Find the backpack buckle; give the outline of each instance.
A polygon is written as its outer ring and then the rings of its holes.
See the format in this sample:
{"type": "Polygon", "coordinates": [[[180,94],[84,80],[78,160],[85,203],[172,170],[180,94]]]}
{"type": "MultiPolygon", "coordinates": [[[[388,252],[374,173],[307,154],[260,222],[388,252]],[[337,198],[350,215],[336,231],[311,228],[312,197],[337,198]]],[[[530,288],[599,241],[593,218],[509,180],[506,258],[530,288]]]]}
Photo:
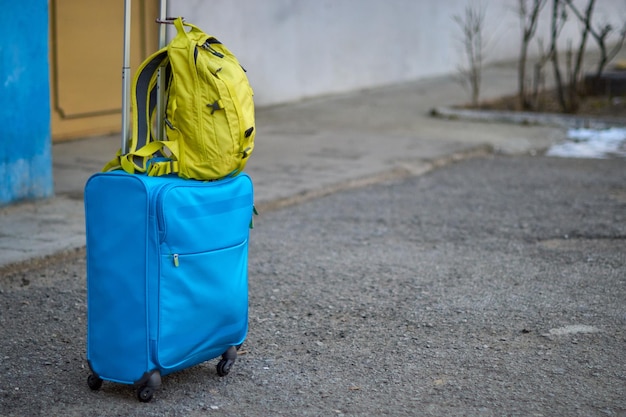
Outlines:
{"type": "Polygon", "coordinates": [[[222,103],[221,100],[216,100],[215,102],[208,104],[207,103],[207,107],[211,108],[211,114],[212,116],[215,112],[215,111],[223,109],[222,103]]]}

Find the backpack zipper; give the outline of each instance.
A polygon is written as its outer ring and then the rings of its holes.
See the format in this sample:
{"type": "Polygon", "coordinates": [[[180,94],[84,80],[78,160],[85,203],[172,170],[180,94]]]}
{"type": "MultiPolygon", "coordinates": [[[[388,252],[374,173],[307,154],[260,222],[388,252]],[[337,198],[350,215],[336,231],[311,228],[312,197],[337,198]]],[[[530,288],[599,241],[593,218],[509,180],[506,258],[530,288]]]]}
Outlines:
{"type": "Polygon", "coordinates": [[[224,54],[221,53],[212,48],[208,39],[200,46],[204,49],[208,51],[215,56],[220,58],[224,58],[224,54]]]}

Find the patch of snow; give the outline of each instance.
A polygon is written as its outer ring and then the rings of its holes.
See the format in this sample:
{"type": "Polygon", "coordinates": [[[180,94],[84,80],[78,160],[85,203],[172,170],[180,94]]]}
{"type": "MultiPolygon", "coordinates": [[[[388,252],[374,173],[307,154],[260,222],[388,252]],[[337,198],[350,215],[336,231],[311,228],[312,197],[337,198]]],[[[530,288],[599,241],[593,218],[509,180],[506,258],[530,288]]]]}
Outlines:
{"type": "Polygon", "coordinates": [[[600,329],[592,326],[586,325],[569,325],[563,327],[551,329],[549,331],[549,335],[555,335],[557,336],[573,334],[577,334],[584,333],[582,334],[595,333],[600,332],[600,329]]]}
{"type": "Polygon", "coordinates": [[[601,130],[595,129],[568,129],[567,136],[568,141],[554,145],[547,151],[546,155],[549,156],[571,158],[589,158],[600,159],[612,157],[626,157],[626,128],[616,127],[601,130]]]}

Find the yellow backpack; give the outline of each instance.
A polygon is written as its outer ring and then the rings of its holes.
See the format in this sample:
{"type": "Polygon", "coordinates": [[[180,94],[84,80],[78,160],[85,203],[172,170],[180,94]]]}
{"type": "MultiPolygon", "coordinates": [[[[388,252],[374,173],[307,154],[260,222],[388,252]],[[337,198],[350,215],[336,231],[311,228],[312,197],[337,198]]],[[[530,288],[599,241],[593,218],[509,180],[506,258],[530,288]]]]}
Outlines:
{"type": "Polygon", "coordinates": [[[173,22],[178,33],[168,46],[148,57],[139,67],[133,80],[131,96],[132,116],[132,132],[129,143],[129,153],[122,155],[119,150],[116,157],[104,167],[103,171],[120,168],[130,173],[144,172],[153,177],[174,173],[183,178],[202,180],[218,179],[241,172],[254,148],[255,131],[253,93],[244,70],[234,55],[215,38],[204,33],[197,27],[178,18],[173,22]],[[164,121],[167,140],[156,141],[154,124],[157,94],[157,75],[159,67],[166,78],[165,100],[166,110],[164,121]]]}

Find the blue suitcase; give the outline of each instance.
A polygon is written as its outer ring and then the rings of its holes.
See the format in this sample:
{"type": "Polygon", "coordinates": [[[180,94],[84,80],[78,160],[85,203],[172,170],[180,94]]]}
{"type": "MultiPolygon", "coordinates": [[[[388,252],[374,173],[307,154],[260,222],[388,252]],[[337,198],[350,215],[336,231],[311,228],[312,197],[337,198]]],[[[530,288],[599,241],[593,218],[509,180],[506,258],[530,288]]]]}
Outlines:
{"type": "Polygon", "coordinates": [[[248,241],[253,212],[253,188],[251,180],[246,173],[219,181],[205,182],[169,177],[152,177],[128,174],[122,171],[94,174],[84,187],[87,251],[87,357],[91,371],[88,380],[90,388],[99,390],[103,380],[135,385],[139,401],[149,401],[161,382],[161,376],[221,356],[216,370],[221,377],[228,374],[248,331],[248,241]]]}

